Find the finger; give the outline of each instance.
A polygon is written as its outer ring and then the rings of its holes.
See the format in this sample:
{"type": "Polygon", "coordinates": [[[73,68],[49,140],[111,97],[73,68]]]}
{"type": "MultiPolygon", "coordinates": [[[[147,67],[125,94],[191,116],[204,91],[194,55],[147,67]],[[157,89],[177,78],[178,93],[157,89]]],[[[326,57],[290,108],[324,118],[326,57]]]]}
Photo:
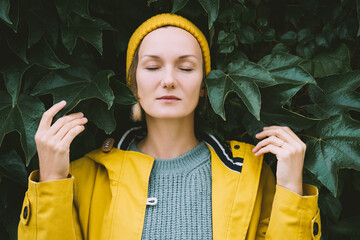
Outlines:
{"type": "Polygon", "coordinates": [[[276,146],[280,146],[279,147],[283,145],[284,143],[284,141],[280,139],[275,136],[270,136],[270,137],[263,140],[258,143],[252,150],[254,152],[258,151],[261,148],[269,144],[272,144],[276,146]]]}
{"type": "Polygon", "coordinates": [[[85,128],[83,125],[79,125],[69,130],[62,140],[63,145],[64,143],[66,148],[69,148],[71,143],[76,136],[82,132],[85,128]]]}
{"type": "Polygon", "coordinates": [[[253,155],[258,156],[259,156],[265,153],[266,153],[270,152],[276,155],[279,155],[281,151],[284,151],[279,147],[275,146],[271,144],[267,145],[267,146],[262,148],[253,155]]]}
{"type": "Polygon", "coordinates": [[[72,128],[83,125],[84,124],[88,122],[87,118],[79,118],[81,119],[76,119],[67,123],[56,133],[55,138],[55,139],[59,141],[63,139],[64,137],[72,128]]]}
{"type": "Polygon", "coordinates": [[[38,129],[41,130],[50,128],[50,126],[54,116],[66,105],[66,101],[62,101],[55,104],[50,108],[46,111],[44,113],[40,121],[38,129]]]}
{"type": "Polygon", "coordinates": [[[301,141],[295,133],[287,126],[271,126],[267,127],[264,127],[264,130],[273,129],[281,129],[288,133],[289,135],[294,141],[299,142],[301,141]]]}
{"type": "Polygon", "coordinates": [[[286,132],[291,136],[292,136],[293,141],[291,142],[289,141],[292,145],[296,150],[297,151],[306,151],[306,144],[292,131],[289,127],[285,126],[271,126],[269,127],[264,127],[265,130],[271,129],[275,129],[280,128],[284,130],[286,132]]]}
{"type": "Polygon", "coordinates": [[[64,116],[58,119],[50,128],[48,132],[49,135],[51,136],[56,134],[65,124],[74,120],[82,118],[84,116],[83,113],[79,112],[78,113],[74,113],[69,115],[64,116]]]}
{"type": "Polygon", "coordinates": [[[273,135],[279,138],[284,141],[289,143],[292,144],[296,143],[290,135],[282,128],[269,128],[271,129],[267,129],[261,132],[256,135],[256,138],[260,138],[261,139],[268,136],[273,136],[273,135]]]}

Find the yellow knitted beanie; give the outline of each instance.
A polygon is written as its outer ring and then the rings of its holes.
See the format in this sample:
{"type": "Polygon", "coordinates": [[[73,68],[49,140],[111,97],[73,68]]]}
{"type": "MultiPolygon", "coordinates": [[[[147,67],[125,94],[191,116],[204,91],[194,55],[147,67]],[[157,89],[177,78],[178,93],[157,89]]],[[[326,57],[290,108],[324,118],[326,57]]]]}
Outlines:
{"type": "MultiPolygon", "coordinates": [[[[210,52],[208,43],[205,37],[201,31],[191,22],[185,18],[175,14],[167,13],[163,13],[152,17],[140,25],[135,31],[131,37],[129,41],[127,50],[126,67],[126,76],[128,76],[129,69],[136,49],[139,44],[144,37],[149,33],[154,30],[158,28],[166,25],[170,25],[182,28],[190,33],[196,38],[199,43],[202,50],[203,55],[205,64],[205,72],[207,76],[211,72],[210,52]]],[[[130,85],[130,76],[127,80],[128,87],[130,85]]]]}

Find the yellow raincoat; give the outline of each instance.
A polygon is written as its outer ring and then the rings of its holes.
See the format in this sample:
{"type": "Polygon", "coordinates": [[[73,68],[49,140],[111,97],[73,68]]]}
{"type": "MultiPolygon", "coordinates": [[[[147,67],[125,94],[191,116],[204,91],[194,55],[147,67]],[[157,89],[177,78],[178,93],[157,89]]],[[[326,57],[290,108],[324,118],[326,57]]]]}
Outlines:
{"type": "MultiPolygon", "coordinates": [[[[24,199],[18,230],[18,240],[83,240],[141,240],[146,207],[149,177],[154,160],[151,156],[142,153],[126,150],[133,139],[137,129],[131,129],[125,133],[119,143],[117,148],[108,147],[106,143],[105,149],[96,149],[78,160],[71,162],[69,178],[60,180],[38,183],[39,171],[33,171],[29,177],[29,186],[24,199]]],[[[251,150],[255,146],[243,142],[229,141],[227,146],[220,144],[215,137],[209,135],[204,139],[211,153],[213,240],[246,240],[260,239],[289,240],[320,239],[321,233],[320,215],[317,203],[318,197],[318,190],[315,186],[304,184],[304,197],[292,192],[276,184],[274,176],[270,168],[263,160],[263,156],[256,157],[251,150]]]]}

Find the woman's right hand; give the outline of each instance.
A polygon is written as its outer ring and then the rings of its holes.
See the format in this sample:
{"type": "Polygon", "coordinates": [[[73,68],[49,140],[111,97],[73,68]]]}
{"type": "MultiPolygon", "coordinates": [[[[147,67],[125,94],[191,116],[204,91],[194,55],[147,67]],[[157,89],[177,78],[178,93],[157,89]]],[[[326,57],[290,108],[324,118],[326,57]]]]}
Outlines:
{"type": "Polygon", "coordinates": [[[39,159],[40,175],[39,181],[42,182],[68,178],[70,162],[69,159],[70,145],[74,138],[86,128],[83,125],[88,121],[81,112],[63,116],[56,121],[52,126],[51,124],[54,116],[66,105],[66,101],[62,101],[56,104],[55,104],[44,113],[42,117],[37,131],[35,135],[35,140],[39,159]]]}

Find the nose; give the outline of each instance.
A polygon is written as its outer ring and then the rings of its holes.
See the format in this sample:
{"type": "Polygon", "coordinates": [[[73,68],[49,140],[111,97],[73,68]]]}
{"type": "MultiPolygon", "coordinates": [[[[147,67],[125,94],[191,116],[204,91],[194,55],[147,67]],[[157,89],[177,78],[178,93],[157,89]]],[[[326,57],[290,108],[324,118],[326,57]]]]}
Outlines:
{"type": "Polygon", "coordinates": [[[165,72],[165,74],[162,80],[161,85],[164,88],[176,88],[177,84],[176,85],[176,80],[174,74],[174,72],[171,67],[168,67],[165,72]]]}

